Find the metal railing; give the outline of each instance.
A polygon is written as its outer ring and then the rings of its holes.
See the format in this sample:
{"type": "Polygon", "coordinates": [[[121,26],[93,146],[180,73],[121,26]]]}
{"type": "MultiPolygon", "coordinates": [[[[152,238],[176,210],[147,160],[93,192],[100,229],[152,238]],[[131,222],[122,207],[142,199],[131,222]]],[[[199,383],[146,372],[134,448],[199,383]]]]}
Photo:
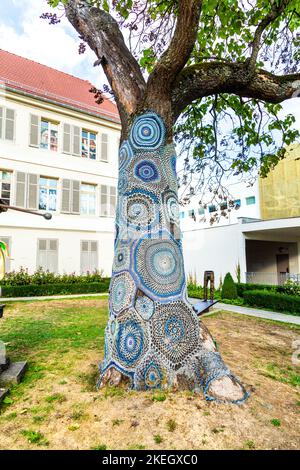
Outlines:
{"type": "Polygon", "coordinates": [[[300,284],[300,273],[281,273],[251,272],[246,272],[246,283],[255,284],[262,284],[279,285],[283,285],[286,281],[290,279],[299,284],[300,284]]]}

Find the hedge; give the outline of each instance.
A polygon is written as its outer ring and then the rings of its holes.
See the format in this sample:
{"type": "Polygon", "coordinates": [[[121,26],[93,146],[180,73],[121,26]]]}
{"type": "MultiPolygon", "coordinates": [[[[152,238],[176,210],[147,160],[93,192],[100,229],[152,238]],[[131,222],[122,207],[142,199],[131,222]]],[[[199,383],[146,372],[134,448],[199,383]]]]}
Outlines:
{"type": "Polygon", "coordinates": [[[62,283],[52,284],[33,284],[29,285],[9,286],[1,286],[1,293],[2,297],[24,297],[39,296],[54,295],[75,294],[98,293],[108,292],[110,280],[109,278],[105,278],[100,281],[92,283],[80,283],[66,284],[62,283]]]}
{"type": "Polygon", "coordinates": [[[289,295],[276,292],[272,292],[264,290],[253,290],[251,291],[244,291],[244,299],[245,303],[251,306],[258,307],[267,308],[268,310],[277,311],[289,312],[293,314],[300,315],[300,296],[289,295]]]}
{"type": "Polygon", "coordinates": [[[225,277],[224,280],[221,292],[221,298],[224,299],[235,299],[238,297],[237,290],[236,286],[230,273],[228,272],[225,277]]]}
{"type": "Polygon", "coordinates": [[[244,297],[244,294],[246,291],[261,290],[276,292],[277,292],[279,286],[273,285],[260,284],[240,283],[236,283],[237,291],[239,297],[244,297]]]}

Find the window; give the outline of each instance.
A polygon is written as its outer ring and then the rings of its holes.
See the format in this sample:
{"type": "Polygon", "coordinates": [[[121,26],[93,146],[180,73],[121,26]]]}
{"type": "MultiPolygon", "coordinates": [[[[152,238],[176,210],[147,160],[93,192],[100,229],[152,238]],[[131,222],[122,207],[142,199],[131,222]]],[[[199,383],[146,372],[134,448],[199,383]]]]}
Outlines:
{"type": "MultiPolygon", "coordinates": [[[[11,238],[9,237],[4,237],[0,236],[0,240],[5,243],[8,249],[8,253],[10,257],[11,255],[11,238]]],[[[6,273],[10,271],[10,258],[6,257],[5,258],[5,271],[6,273]]]]}
{"type": "Polygon", "coordinates": [[[226,201],[222,201],[220,204],[220,210],[223,211],[227,209],[228,207],[228,205],[226,201]]]}
{"type": "Polygon", "coordinates": [[[16,177],[15,202],[17,206],[34,210],[38,210],[38,188],[39,176],[35,174],[27,174],[23,172],[17,172],[16,177]]]}
{"type": "Polygon", "coordinates": [[[115,215],[116,197],[116,188],[111,186],[103,185],[101,185],[100,192],[101,193],[100,198],[100,216],[105,216],[112,217],[115,215]]]}
{"type": "Polygon", "coordinates": [[[11,172],[9,172],[4,170],[0,170],[0,194],[1,202],[8,205],[10,204],[11,190],[11,172]]]}
{"type": "Polygon", "coordinates": [[[37,268],[41,268],[46,271],[57,273],[58,267],[58,240],[54,239],[39,239],[38,241],[37,264],[37,268]]]}
{"type": "Polygon", "coordinates": [[[58,123],[53,122],[39,116],[30,114],[30,135],[29,142],[30,146],[53,151],[58,152],[58,123]]]}
{"type": "Polygon", "coordinates": [[[15,111],[12,109],[7,108],[3,107],[0,107],[0,139],[3,139],[9,141],[14,141],[15,135],[15,111]]]}
{"type": "Polygon", "coordinates": [[[182,211],[180,213],[180,219],[183,219],[185,217],[185,213],[186,212],[182,211]]]}
{"type": "Polygon", "coordinates": [[[216,205],[212,204],[208,206],[209,213],[216,212],[217,208],[216,210],[216,205]]]}
{"type": "Polygon", "coordinates": [[[195,211],[196,210],[192,209],[188,211],[188,216],[192,218],[195,218],[195,211]]]}
{"type": "Polygon", "coordinates": [[[96,186],[91,184],[81,183],[80,194],[80,213],[83,215],[95,215],[96,213],[96,186]]]}
{"type": "Polygon", "coordinates": [[[241,206],[241,199],[237,199],[233,201],[235,202],[234,203],[235,209],[239,209],[241,206]]]}
{"type": "Polygon", "coordinates": [[[251,197],[247,197],[246,200],[246,205],[252,205],[256,203],[256,199],[255,196],[249,196],[251,197]]]}
{"type": "Polygon", "coordinates": [[[97,270],[98,268],[98,243],[99,242],[95,241],[83,240],[85,241],[81,241],[81,254],[80,259],[81,269],[81,273],[93,272],[97,270]]]}
{"type": "Polygon", "coordinates": [[[52,122],[46,120],[42,118],[41,120],[40,131],[40,148],[45,149],[46,149],[57,152],[58,148],[58,125],[52,122]]]}
{"type": "Polygon", "coordinates": [[[198,210],[198,214],[200,215],[204,215],[205,214],[205,210],[204,207],[199,207],[198,210]]]}
{"type": "Polygon", "coordinates": [[[82,130],[81,137],[81,156],[84,158],[88,158],[94,160],[96,160],[96,133],[85,130],[82,130]]]}
{"type": "Polygon", "coordinates": [[[56,211],[57,205],[57,180],[44,177],[39,177],[39,209],[42,210],[52,211],[56,211]]]}

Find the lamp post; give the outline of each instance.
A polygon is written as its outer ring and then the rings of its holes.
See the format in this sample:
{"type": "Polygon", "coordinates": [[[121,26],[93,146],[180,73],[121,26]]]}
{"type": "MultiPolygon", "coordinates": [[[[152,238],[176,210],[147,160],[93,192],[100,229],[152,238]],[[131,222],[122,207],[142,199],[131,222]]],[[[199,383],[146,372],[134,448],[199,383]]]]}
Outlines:
{"type": "MultiPolygon", "coordinates": [[[[5,385],[9,383],[19,383],[23,376],[27,367],[27,362],[25,361],[11,363],[9,359],[6,355],[6,350],[5,345],[0,339],[0,402],[4,399],[8,391],[6,388],[1,388],[1,384],[5,385]]],[[[47,212],[43,213],[6,204],[4,200],[0,198],[0,214],[6,212],[10,209],[16,211],[43,217],[46,220],[52,220],[52,214],[47,212]]],[[[5,259],[8,254],[6,244],[0,241],[0,280],[5,276],[5,259]]],[[[4,312],[5,304],[0,304],[0,318],[2,318],[4,312]]]]}

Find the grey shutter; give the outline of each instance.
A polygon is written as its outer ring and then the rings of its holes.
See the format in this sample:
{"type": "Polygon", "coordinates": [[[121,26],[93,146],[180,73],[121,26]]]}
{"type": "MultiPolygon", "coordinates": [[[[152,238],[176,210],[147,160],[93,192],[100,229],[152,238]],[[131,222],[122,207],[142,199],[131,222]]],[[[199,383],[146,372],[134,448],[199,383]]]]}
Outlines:
{"type": "Polygon", "coordinates": [[[76,155],[80,156],[81,155],[80,148],[80,137],[81,131],[80,127],[76,126],[73,126],[73,154],[76,155]]]}
{"type": "Polygon", "coordinates": [[[116,198],[116,188],[114,187],[110,187],[110,203],[109,212],[110,216],[115,216],[116,198]]]}
{"type": "Polygon", "coordinates": [[[2,134],[3,136],[2,130],[3,126],[3,122],[4,108],[2,107],[0,107],[0,139],[2,139],[2,134]]]}
{"type": "Polygon", "coordinates": [[[87,241],[81,241],[81,245],[80,262],[80,269],[81,273],[86,273],[89,269],[89,242],[87,241]]]}
{"type": "Polygon", "coordinates": [[[25,208],[26,204],[26,174],[22,172],[17,172],[16,177],[16,206],[25,208]]]}
{"type": "Polygon", "coordinates": [[[28,209],[30,209],[37,210],[38,208],[38,175],[33,174],[29,174],[28,176],[27,174],[28,180],[28,196],[27,205],[28,209]]]}
{"type": "Polygon", "coordinates": [[[89,241],[83,240],[85,241],[81,241],[81,251],[80,258],[81,268],[81,273],[86,273],[87,271],[92,272],[93,272],[98,269],[98,242],[96,241],[89,241]]]}
{"type": "Polygon", "coordinates": [[[68,124],[64,124],[63,127],[63,152],[66,153],[71,153],[71,126],[68,124]]]}
{"type": "Polygon", "coordinates": [[[105,185],[101,185],[100,188],[100,216],[107,216],[108,214],[107,208],[108,202],[108,187],[105,185]]]}
{"type": "Polygon", "coordinates": [[[98,270],[98,242],[96,241],[91,241],[90,244],[90,271],[93,272],[97,270],[98,270]]]}
{"type": "Polygon", "coordinates": [[[52,239],[39,239],[38,242],[37,265],[37,269],[41,267],[44,271],[48,271],[52,272],[57,273],[58,269],[58,240],[52,239]]]}
{"type": "Polygon", "coordinates": [[[75,214],[80,214],[80,182],[78,181],[73,180],[72,183],[72,205],[71,212],[75,214]]]}
{"type": "Polygon", "coordinates": [[[8,140],[13,141],[15,136],[14,137],[15,123],[15,111],[12,109],[6,109],[5,124],[5,139],[8,140]]]}
{"type": "Polygon", "coordinates": [[[101,160],[107,162],[108,160],[108,134],[106,133],[102,133],[101,136],[101,160]]]}
{"type": "Polygon", "coordinates": [[[38,147],[39,145],[39,134],[40,120],[39,116],[31,114],[30,117],[30,146],[38,147]]]}
{"type": "Polygon", "coordinates": [[[62,184],[62,196],[61,211],[66,213],[70,213],[70,209],[71,203],[70,205],[71,197],[71,181],[67,179],[63,179],[62,184]]]}

